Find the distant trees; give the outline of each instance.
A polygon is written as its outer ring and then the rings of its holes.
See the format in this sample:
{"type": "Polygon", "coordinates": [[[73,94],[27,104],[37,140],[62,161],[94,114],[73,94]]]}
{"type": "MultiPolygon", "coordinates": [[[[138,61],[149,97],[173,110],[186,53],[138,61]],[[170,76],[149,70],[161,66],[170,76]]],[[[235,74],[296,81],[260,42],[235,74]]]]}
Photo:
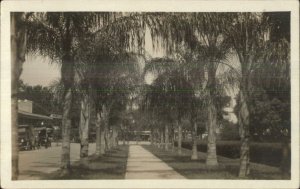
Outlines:
{"type": "Polygon", "coordinates": [[[18,98],[23,100],[25,99],[33,101],[34,104],[33,109],[33,113],[43,114],[45,115],[49,115],[52,113],[59,113],[56,111],[60,111],[57,109],[58,108],[53,106],[54,98],[53,99],[54,96],[48,87],[44,87],[39,85],[33,86],[29,86],[31,85],[24,84],[22,80],[18,81],[20,82],[18,92],[18,98]]]}

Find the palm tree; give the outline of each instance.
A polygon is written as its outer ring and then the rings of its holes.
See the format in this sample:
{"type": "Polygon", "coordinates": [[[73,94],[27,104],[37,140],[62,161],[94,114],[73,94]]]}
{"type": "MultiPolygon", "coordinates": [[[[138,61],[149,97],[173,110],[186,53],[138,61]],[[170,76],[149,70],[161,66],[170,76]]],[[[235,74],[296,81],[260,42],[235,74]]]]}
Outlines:
{"type": "Polygon", "coordinates": [[[31,19],[29,19],[27,24],[30,29],[27,33],[29,40],[28,46],[29,51],[38,53],[44,56],[48,56],[52,59],[61,63],[61,79],[64,85],[63,125],[62,157],[61,162],[62,176],[70,171],[70,132],[71,124],[70,111],[73,99],[72,98],[72,93],[76,66],[75,62],[79,52],[77,47],[80,47],[81,38],[92,35],[96,39],[105,34],[108,38],[119,37],[119,46],[125,48],[130,46],[131,42],[131,36],[139,36],[133,38],[132,41],[138,39],[138,44],[143,45],[140,39],[144,35],[139,30],[135,30],[132,35],[128,35],[127,28],[144,28],[139,25],[141,25],[140,20],[130,14],[127,16],[123,17],[122,13],[81,13],[59,12],[55,13],[34,13],[31,19]],[[134,27],[126,27],[128,26],[136,26],[134,27]]]}
{"type": "Polygon", "coordinates": [[[241,74],[239,98],[239,113],[238,118],[240,127],[241,141],[242,139],[240,166],[239,176],[242,177],[249,175],[250,171],[249,141],[250,135],[249,129],[250,121],[250,116],[249,107],[251,104],[251,95],[253,91],[253,86],[252,79],[255,74],[255,70],[261,68],[261,66],[269,66],[275,68],[279,65],[285,65],[280,68],[286,69],[286,66],[289,61],[288,57],[288,53],[289,46],[287,42],[282,43],[282,44],[275,52],[273,47],[278,47],[275,42],[270,41],[270,20],[264,19],[264,15],[261,13],[234,13],[230,14],[224,15],[223,25],[223,33],[231,40],[233,48],[237,54],[241,65],[241,74]],[[278,61],[273,58],[277,56],[281,56],[278,61]]]}
{"type": "Polygon", "coordinates": [[[62,148],[61,165],[62,175],[68,174],[70,170],[70,139],[71,119],[70,112],[73,99],[72,95],[75,71],[75,64],[76,44],[78,41],[78,37],[84,33],[87,33],[90,28],[91,24],[89,20],[93,15],[82,13],[75,13],[60,12],[56,13],[35,13],[31,19],[29,19],[27,24],[29,29],[27,33],[28,39],[28,45],[27,47],[30,52],[37,52],[42,55],[50,57],[54,61],[60,62],[61,66],[61,80],[64,86],[63,99],[64,104],[63,105],[62,134],[63,139],[62,144],[62,148]]]}
{"type": "Polygon", "coordinates": [[[22,70],[23,64],[25,60],[26,48],[26,31],[27,27],[24,25],[25,13],[11,13],[11,57],[12,62],[11,63],[11,81],[12,79],[11,86],[11,109],[12,123],[11,127],[12,137],[12,179],[17,181],[19,171],[18,166],[18,122],[18,101],[17,97],[18,89],[18,84],[19,80],[22,70]]]}
{"type": "Polygon", "coordinates": [[[169,58],[159,58],[148,61],[145,68],[145,72],[156,72],[158,75],[157,79],[154,81],[148,95],[148,99],[150,104],[150,108],[154,109],[157,114],[159,120],[163,121],[165,126],[165,139],[168,144],[169,142],[169,125],[175,122],[178,129],[178,153],[181,154],[181,149],[182,131],[181,124],[178,124],[182,118],[188,114],[191,110],[191,102],[193,95],[193,90],[188,82],[187,82],[183,67],[180,63],[173,60],[169,58]]]}

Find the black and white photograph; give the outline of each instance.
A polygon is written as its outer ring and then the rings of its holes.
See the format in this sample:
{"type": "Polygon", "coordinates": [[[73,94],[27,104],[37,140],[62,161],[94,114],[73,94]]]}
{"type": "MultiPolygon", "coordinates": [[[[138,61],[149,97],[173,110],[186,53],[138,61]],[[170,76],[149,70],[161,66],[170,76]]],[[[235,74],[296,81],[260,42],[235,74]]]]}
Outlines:
{"type": "Polygon", "coordinates": [[[25,7],[25,1],[3,1],[1,8],[1,177],[3,188],[186,188],[299,188],[299,3],[295,1],[246,1],[244,6],[241,1],[168,1],[109,1],[28,1],[25,7]]]}

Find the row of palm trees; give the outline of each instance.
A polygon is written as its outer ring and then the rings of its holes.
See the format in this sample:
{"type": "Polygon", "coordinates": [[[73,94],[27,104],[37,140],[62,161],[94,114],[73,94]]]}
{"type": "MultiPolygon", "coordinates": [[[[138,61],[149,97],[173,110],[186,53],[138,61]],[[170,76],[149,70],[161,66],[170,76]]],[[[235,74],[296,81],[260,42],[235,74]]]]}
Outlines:
{"type": "MultiPolygon", "coordinates": [[[[228,89],[239,90],[238,100],[239,102],[239,109],[238,118],[242,145],[241,148],[241,158],[239,176],[244,177],[248,175],[250,170],[249,145],[250,134],[249,130],[250,120],[249,106],[251,106],[251,94],[257,87],[262,85],[254,81],[259,77],[265,81],[270,83],[270,75],[278,75],[278,79],[288,88],[289,82],[283,82],[289,80],[289,73],[286,69],[289,65],[289,39],[284,37],[274,39],[272,30],[279,26],[269,21],[274,17],[267,14],[257,13],[228,13],[224,14],[218,13],[195,13],[195,14],[180,15],[180,21],[176,15],[176,23],[181,23],[174,26],[172,22],[163,25],[166,31],[172,31],[173,27],[177,31],[165,34],[167,39],[166,43],[177,42],[171,46],[174,49],[167,49],[170,54],[174,55],[173,60],[167,59],[150,61],[148,65],[149,71],[156,71],[159,76],[154,83],[154,97],[150,98],[150,108],[154,108],[177,115],[178,110],[184,110],[185,107],[190,110],[178,114],[183,117],[184,113],[189,113],[192,130],[196,134],[195,119],[200,113],[197,109],[205,107],[207,116],[206,122],[208,131],[207,158],[206,164],[209,166],[218,166],[216,152],[216,127],[218,123],[217,116],[220,103],[218,98],[228,89]],[[238,66],[229,61],[233,56],[237,56],[239,62],[238,66]],[[162,106],[169,109],[164,111],[158,103],[164,102],[162,106]],[[163,91],[160,96],[155,94],[157,90],[163,91]],[[182,82],[181,77],[186,82],[183,86],[179,86],[182,82]],[[197,102],[197,100],[204,102],[202,107],[197,102]],[[181,46],[184,46],[185,51],[189,51],[182,53],[181,46]],[[280,75],[284,69],[285,76],[280,75]],[[180,39],[181,36],[187,37],[187,39],[180,39]],[[197,108],[193,108],[193,104],[197,104],[197,108]],[[176,80],[172,80],[175,74],[176,80]],[[275,67],[280,70],[274,71],[275,67]],[[175,32],[180,31],[180,35],[175,32]],[[181,100],[176,96],[181,96],[181,100]],[[194,98],[194,102],[189,102],[194,98]],[[184,29],[180,28],[181,24],[184,29]],[[171,99],[170,103],[167,99],[171,99]]],[[[178,140],[179,151],[181,144],[181,125],[177,128],[179,133],[178,140]]],[[[193,152],[192,159],[196,159],[197,153],[193,152]]],[[[265,82],[263,82],[265,89],[270,88],[265,82]]],[[[196,143],[194,139],[193,145],[193,149],[196,150],[196,143]]],[[[278,85],[280,82],[272,86],[279,90],[278,85]]],[[[176,122],[180,121],[181,117],[175,117],[176,122]]],[[[159,118],[163,114],[167,113],[159,112],[159,118]]]]}
{"type": "MultiPolygon", "coordinates": [[[[96,119],[97,140],[96,154],[100,155],[104,153],[103,144],[108,148],[115,144],[116,136],[122,122],[122,116],[128,105],[129,99],[141,93],[142,77],[140,66],[141,62],[145,62],[145,73],[153,73],[158,75],[153,84],[146,90],[144,103],[147,114],[154,119],[160,120],[165,119],[164,124],[174,120],[178,133],[182,130],[180,121],[182,117],[189,116],[194,126],[195,133],[197,120],[205,114],[208,131],[208,141],[207,166],[218,166],[216,151],[216,131],[218,110],[220,109],[219,97],[224,93],[224,89],[229,88],[239,89],[239,113],[238,118],[241,131],[241,163],[239,176],[243,177],[249,174],[249,107],[252,88],[251,82],[257,70],[265,65],[281,65],[286,68],[289,63],[289,41],[283,38],[275,41],[270,39],[274,26],[269,16],[261,13],[117,13],[111,12],[89,13],[56,12],[54,13],[12,13],[11,17],[12,51],[12,103],[13,175],[13,179],[17,179],[18,171],[17,123],[17,108],[16,101],[17,85],[26,53],[37,53],[43,56],[48,56],[55,62],[59,62],[61,66],[61,78],[62,88],[61,97],[63,104],[61,171],[63,175],[68,174],[70,170],[70,146],[71,112],[74,101],[74,94],[80,94],[81,100],[80,128],[81,148],[81,157],[85,158],[88,154],[88,132],[91,119],[96,119]],[[156,59],[149,59],[145,54],[145,38],[147,29],[150,30],[153,46],[162,48],[165,52],[166,58],[156,59]],[[240,65],[232,65],[229,59],[236,55],[240,65]],[[112,135],[108,130],[113,129],[112,135]]],[[[164,128],[166,136],[174,132],[175,128],[168,125],[164,128]]],[[[179,150],[181,145],[181,135],[179,134],[178,145],[179,150]]],[[[289,77],[287,73],[282,75],[283,78],[289,77]]]]}

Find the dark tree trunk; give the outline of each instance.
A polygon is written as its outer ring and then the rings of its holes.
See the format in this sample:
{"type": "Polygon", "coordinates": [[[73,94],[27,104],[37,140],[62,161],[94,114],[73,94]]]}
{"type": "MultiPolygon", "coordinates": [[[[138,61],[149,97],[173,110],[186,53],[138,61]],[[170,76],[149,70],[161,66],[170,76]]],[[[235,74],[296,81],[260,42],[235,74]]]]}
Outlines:
{"type": "Polygon", "coordinates": [[[154,133],[153,128],[151,128],[150,141],[152,147],[154,144],[154,140],[153,139],[154,133]]]}
{"type": "Polygon", "coordinates": [[[110,131],[107,124],[105,124],[104,134],[105,142],[105,152],[110,150],[111,146],[110,145],[110,131]]]}
{"type": "Polygon", "coordinates": [[[217,156],[216,147],[216,124],[217,126],[216,119],[216,109],[214,105],[210,104],[208,108],[208,135],[207,152],[206,165],[210,167],[213,167],[218,166],[217,156]]]}
{"type": "Polygon", "coordinates": [[[192,144],[193,142],[192,151],[191,160],[198,160],[198,156],[197,145],[197,124],[194,122],[192,122],[192,144]]]}
{"type": "Polygon", "coordinates": [[[174,124],[172,127],[172,151],[176,150],[175,149],[175,142],[176,138],[174,124]]]}
{"type": "Polygon", "coordinates": [[[164,148],[164,133],[162,129],[160,129],[160,148],[164,148]]]}
{"type": "Polygon", "coordinates": [[[177,121],[178,131],[178,154],[181,155],[182,153],[182,128],[181,124],[177,121]]]}
{"type": "Polygon", "coordinates": [[[100,145],[101,143],[100,153],[101,155],[105,154],[106,145],[105,140],[105,129],[103,124],[101,128],[100,126],[100,142],[101,140],[100,145]]]}
{"type": "Polygon", "coordinates": [[[167,124],[165,126],[165,141],[164,139],[165,143],[165,150],[169,150],[169,128],[167,124]]]}
{"type": "Polygon", "coordinates": [[[23,24],[20,23],[22,18],[23,13],[11,13],[11,70],[11,119],[12,147],[12,180],[17,180],[19,172],[18,165],[19,160],[18,155],[19,151],[18,146],[18,100],[17,96],[18,90],[18,84],[19,80],[22,70],[23,64],[25,60],[26,38],[26,29],[23,24]]]}
{"type": "Polygon", "coordinates": [[[216,91],[216,71],[215,66],[213,62],[211,62],[209,66],[208,74],[207,89],[209,94],[208,113],[208,135],[207,152],[206,165],[209,167],[214,167],[218,166],[217,154],[216,147],[216,137],[217,117],[217,111],[215,103],[215,99],[217,94],[216,91]]]}
{"type": "Polygon", "coordinates": [[[74,61],[72,55],[71,57],[72,37],[70,31],[70,26],[71,22],[69,17],[67,17],[65,26],[66,30],[64,38],[64,41],[62,45],[63,54],[61,70],[61,79],[64,85],[64,97],[63,95],[64,102],[63,106],[62,125],[62,144],[61,167],[61,176],[63,176],[70,173],[70,142],[71,120],[71,109],[73,101],[72,93],[72,89],[74,82],[74,76],[75,72],[74,67],[74,61]]]}
{"type": "Polygon", "coordinates": [[[66,92],[64,96],[63,116],[62,123],[62,151],[61,162],[62,176],[70,173],[70,139],[71,121],[70,112],[71,108],[72,98],[72,90],[70,87],[66,92]]]}
{"type": "Polygon", "coordinates": [[[97,112],[96,129],[96,156],[100,156],[101,154],[101,121],[100,112],[97,112]]]}
{"type": "Polygon", "coordinates": [[[125,128],[122,129],[122,133],[123,139],[122,137],[123,143],[123,145],[126,145],[126,132],[125,128]]]}
{"type": "Polygon", "coordinates": [[[238,118],[239,116],[239,122],[241,141],[240,160],[240,164],[239,177],[245,177],[249,175],[250,171],[250,152],[249,141],[250,137],[249,126],[249,113],[248,106],[247,102],[248,102],[247,96],[247,92],[242,89],[244,88],[241,88],[239,95],[240,95],[240,99],[239,97],[240,103],[240,108],[238,118]]]}
{"type": "Polygon", "coordinates": [[[80,159],[85,158],[88,156],[89,138],[89,133],[90,117],[90,102],[89,95],[85,94],[81,102],[81,109],[80,124],[79,128],[80,144],[80,159]]]}

